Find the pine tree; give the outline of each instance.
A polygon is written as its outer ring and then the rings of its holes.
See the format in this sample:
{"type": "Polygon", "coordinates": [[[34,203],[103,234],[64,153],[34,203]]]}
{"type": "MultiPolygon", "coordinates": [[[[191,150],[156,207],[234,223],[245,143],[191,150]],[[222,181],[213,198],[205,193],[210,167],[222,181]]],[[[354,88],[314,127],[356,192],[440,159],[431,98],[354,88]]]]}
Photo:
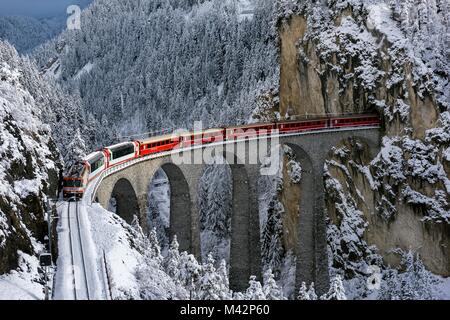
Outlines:
{"type": "Polygon", "coordinates": [[[277,199],[273,199],[269,204],[267,221],[263,231],[262,256],[263,256],[264,264],[268,266],[274,270],[278,270],[281,264],[284,253],[284,248],[282,242],[283,233],[282,216],[284,209],[281,203],[277,199]]]}
{"type": "Polygon", "coordinates": [[[418,292],[418,298],[421,300],[433,300],[432,287],[433,283],[432,276],[428,270],[425,267],[418,254],[415,263],[416,286],[416,292],[418,292]]]}
{"type": "Polygon", "coordinates": [[[317,300],[318,298],[318,297],[315,290],[314,282],[312,282],[309,288],[308,293],[310,300],[317,300]]]}
{"type": "Polygon", "coordinates": [[[408,251],[403,257],[402,263],[406,271],[401,275],[401,289],[400,298],[403,300],[415,300],[418,298],[415,286],[416,284],[416,279],[415,268],[414,255],[412,251],[408,251]]]}
{"type": "Polygon", "coordinates": [[[180,266],[180,261],[179,244],[175,235],[170,245],[165,262],[165,269],[167,274],[174,279],[174,281],[178,282],[179,281],[180,273],[179,264],[180,266]]]}
{"type": "Polygon", "coordinates": [[[249,283],[249,287],[246,291],[245,295],[245,299],[250,300],[266,300],[266,297],[263,291],[263,289],[260,282],[256,280],[256,276],[251,276],[250,279],[249,283]]]}
{"type": "Polygon", "coordinates": [[[430,273],[426,269],[419,256],[415,256],[412,251],[408,251],[403,257],[402,264],[405,270],[400,276],[400,299],[405,300],[428,300],[433,298],[432,291],[432,279],[430,273]]]}
{"type": "Polygon", "coordinates": [[[193,255],[183,251],[180,255],[180,262],[179,267],[180,271],[179,276],[179,281],[190,293],[192,299],[194,299],[196,296],[195,292],[198,286],[198,282],[201,275],[202,268],[196,259],[193,255]]]}
{"type": "Polygon", "coordinates": [[[149,241],[149,245],[147,249],[149,252],[152,258],[156,260],[159,264],[161,264],[163,260],[163,258],[161,254],[161,250],[157,236],[156,230],[154,227],[150,232],[148,237],[149,241]]]}
{"type": "Polygon", "coordinates": [[[206,261],[202,266],[202,274],[199,280],[198,288],[197,293],[197,297],[202,300],[223,300],[231,298],[228,287],[225,286],[223,280],[221,276],[216,270],[214,266],[214,260],[211,254],[209,254],[206,261]]]}
{"type": "Polygon", "coordinates": [[[381,285],[380,291],[378,297],[379,300],[399,300],[400,296],[399,287],[399,282],[397,270],[389,269],[385,272],[384,276],[384,280],[381,285]]]}
{"type": "Polygon", "coordinates": [[[299,290],[297,298],[299,300],[311,300],[310,296],[308,292],[308,289],[305,283],[306,282],[302,282],[302,283],[299,290]]]}
{"type": "Polygon", "coordinates": [[[68,150],[71,155],[71,158],[69,158],[66,164],[66,168],[69,169],[78,162],[82,160],[85,157],[87,148],[86,147],[84,139],[82,137],[81,132],[79,128],[78,127],[75,131],[74,135],[72,140],[68,146],[68,150]]]}
{"type": "Polygon", "coordinates": [[[219,268],[218,267],[217,271],[220,276],[222,280],[222,286],[226,287],[224,288],[229,288],[229,279],[228,275],[227,264],[225,260],[221,260],[221,262],[219,268]]]}
{"type": "Polygon", "coordinates": [[[345,290],[340,275],[336,275],[336,276],[332,278],[329,291],[325,295],[321,296],[321,300],[347,300],[347,298],[345,294],[345,290]]]}
{"type": "Polygon", "coordinates": [[[263,291],[265,296],[267,300],[283,300],[285,299],[282,292],[278,286],[274,278],[274,276],[271,269],[269,268],[264,274],[264,284],[263,291]]]}

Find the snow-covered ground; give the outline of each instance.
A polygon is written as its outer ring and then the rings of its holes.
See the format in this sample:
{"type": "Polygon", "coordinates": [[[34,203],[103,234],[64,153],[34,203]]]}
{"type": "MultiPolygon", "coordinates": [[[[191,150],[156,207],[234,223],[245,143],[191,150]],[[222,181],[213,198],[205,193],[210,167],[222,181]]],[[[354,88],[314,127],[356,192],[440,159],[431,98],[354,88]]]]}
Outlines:
{"type": "Polygon", "coordinates": [[[0,276],[0,300],[42,300],[45,298],[44,293],[44,286],[40,278],[38,270],[38,261],[36,257],[33,257],[23,253],[20,253],[19,268],[7,274],[0,276]]]}

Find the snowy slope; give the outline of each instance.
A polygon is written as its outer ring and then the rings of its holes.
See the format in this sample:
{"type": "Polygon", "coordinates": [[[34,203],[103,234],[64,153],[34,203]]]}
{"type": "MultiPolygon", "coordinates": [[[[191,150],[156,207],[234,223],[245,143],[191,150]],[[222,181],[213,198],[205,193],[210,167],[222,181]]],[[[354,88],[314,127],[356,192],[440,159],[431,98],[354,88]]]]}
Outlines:
{"type": "Polygon", "coordinates": [[[19,266],[16,270],[4,275],[0,275],[0,300],[42,300],[45,298],[44,291],[44,282],[41,275],[38,270],[38,260],[36,257],[27,255],[22,252],[19,252],[19,266]]]}
{"type": "Polygon", "coordinates": [[[40,86],[39,82],[30,81],[26,60],[22,60],[11,46],[0,42],[0,278],[0,286],[1,298],[21,298],[26,299],[42,298],[42,276],[37,273],[37,262],[36,255],[43,250],[42,242],[46,233],[46,223],[44,219],[44,202],[47,196],[55,195],[60,164],[59,153],[51,136],[50,127],[42,122],[42,107],[31,93],[33,86],[40,86]]]}

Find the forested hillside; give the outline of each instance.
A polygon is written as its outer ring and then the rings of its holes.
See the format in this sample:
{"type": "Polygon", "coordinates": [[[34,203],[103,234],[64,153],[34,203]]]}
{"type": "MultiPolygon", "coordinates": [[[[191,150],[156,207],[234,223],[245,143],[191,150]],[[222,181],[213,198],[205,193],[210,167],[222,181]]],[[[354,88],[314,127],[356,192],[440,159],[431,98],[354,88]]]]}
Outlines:
{"type": "MultiPolygon", "coordinates": [[[[278,76],[277,52],[271,31],[271,4],[254,4],[254,14],[241,16],[240,1],[193,1],[179,0],[175,1],[149,0],[139,1],[97,0],[82,14],[82,27],[80,31],[67,31],[56,40],[42,47],[35,55],[41,66],[45,66],[53,59],[58,58],[61,67],[57,74],[59,80],[68,90],[78,92],[91,124],[97,122],[97,126],[108,127],[111,135],[103,138],[108,141],[118,135],[180,127],[192,127],[194,120],[203,120],[206,126],[230,123],[243,123],[248,121],[257,103],[258,96],[270,89],[276,88],[278,76]]],[[[97,144],[101,141],[92,141],[89,145],[97,144]]]]}
{"type": "Polygon", "coordinates": [[[64,17],[60,17],[44,19],[39,19],[31,17],[21,16],[5,16],[7,17],[0,16],[0,39],[9,42],[15,46],[19,53],[28,53],[36,47],[58,35],[63,29],[66,20],[64,17]]]}

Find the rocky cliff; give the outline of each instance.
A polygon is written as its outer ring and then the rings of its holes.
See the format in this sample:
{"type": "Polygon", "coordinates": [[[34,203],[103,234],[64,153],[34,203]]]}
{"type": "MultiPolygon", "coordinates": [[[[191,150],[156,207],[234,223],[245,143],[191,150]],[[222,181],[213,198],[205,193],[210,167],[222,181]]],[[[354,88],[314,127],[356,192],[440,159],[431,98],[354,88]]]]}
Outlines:
{"type": "Polygon", "coordinates": [[[282,117],[292,118],[296,116],[369,112],[379,114],[383,121],[381,148],[379,154],[371,154],[363,141],[344,141],[333,149],[325,166],[324,183],[327,192],[326,207],[329,219],[328,238],[331,269],[346,273],[347,278],[357,275],[366,275],[367,265],[399,266],[402,251],[411,250],[419,254],[426,267],[434,273],[445,276],[450,276],[450,175],[449,166],[450,120],[448,30],[448,1],[419,1],[355,1],[279,1],[276,8],[280,50],[280,73],[279,112],[282,117]]]}
{"type": "Polygon", "coordinates": [[[58,180],[58,174],[60,166],[60,154],[51,136],[50,126],[43,123],[42,119],[49,115],[43,113],[42,97],[31,93],[33,87],[40,86],[37,76],[37,72],[27,60],[19,57],[15,49],[7,43],[0,42],[0,216],[0,275],[18,267],[20,253],[34,255],[43,249],[43,241],[47,231],[47,225],[44,219],[44,202],[47,195],[55,196],[58,180]]]}

